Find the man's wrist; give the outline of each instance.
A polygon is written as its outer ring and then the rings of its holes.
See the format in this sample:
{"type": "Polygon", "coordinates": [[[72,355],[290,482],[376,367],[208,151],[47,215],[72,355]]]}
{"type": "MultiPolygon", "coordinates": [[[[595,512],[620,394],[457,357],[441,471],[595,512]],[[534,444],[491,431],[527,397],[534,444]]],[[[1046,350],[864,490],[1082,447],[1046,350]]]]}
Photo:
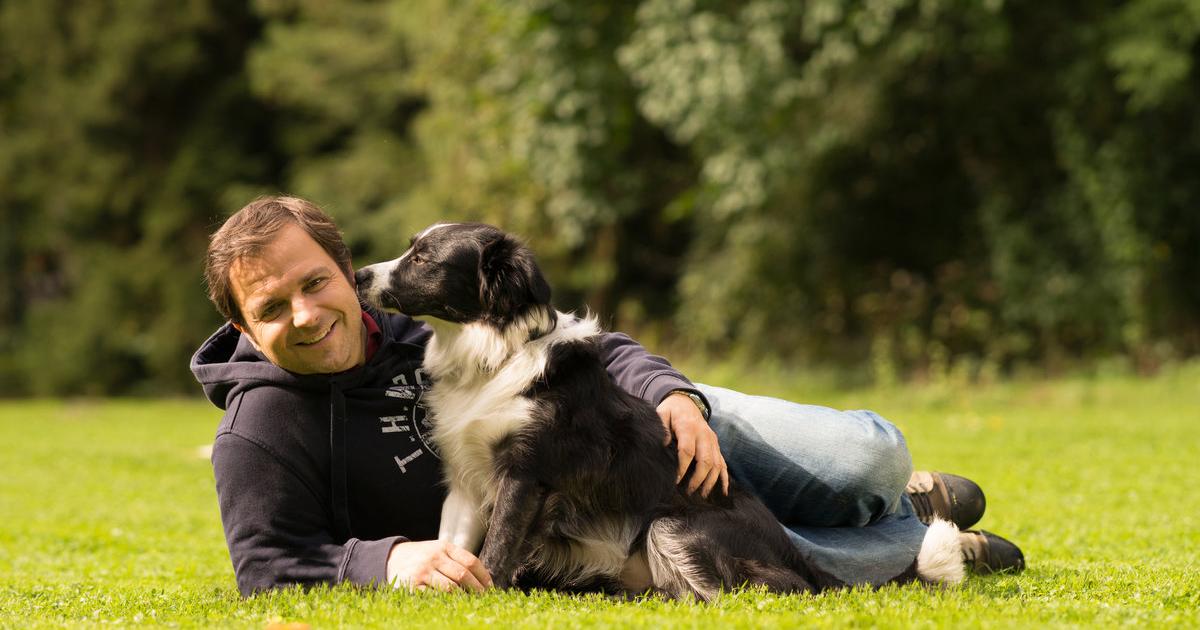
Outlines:
{"type": "Polygon", "coordinates": [[[710,417],[710,410],[702,397],[695,393],[687,390],[677,389],[671,391],[670,395],[680,394],[690,399],[697,407],[700,411],[704,419],[708,421],[710,417]]]}

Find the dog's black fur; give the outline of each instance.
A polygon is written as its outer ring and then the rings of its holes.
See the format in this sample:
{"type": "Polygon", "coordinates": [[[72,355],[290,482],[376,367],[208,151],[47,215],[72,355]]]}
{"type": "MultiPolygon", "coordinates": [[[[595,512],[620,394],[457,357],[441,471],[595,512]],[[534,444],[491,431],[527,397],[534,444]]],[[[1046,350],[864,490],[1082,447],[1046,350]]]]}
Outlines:
{"type": "Polygon", "coordinates": [[[612,540],[629,563],[645,557],[653,590],[675,597],[710,599],[720,592],[749,584],[780,592],[815,591],[842,583],[811,565],[800,555],[770,511],[755,497],[732,484],[728,496],[715,489],[707,499],[677,487],[675,445],[663,446],[665,430],[653,406],[616,386],[605,370],[595,336],[552,342],[556,327],[568,327],[579,321],[550,307],[550,289],[528,249],[495,227],[479,224],[456,224],[432,227],[414,239],[412,248],[400,259],[358,272],[359,293],[382,307],[463,324],[483,324],[502,336],[529,322],[537,322],[519,331],[523,344],[548,335],[546,367],[520,395],[535,402],[529,421],[492,444],[495,492],[481,559],[497,585],[627,593],[647,587],[610,567],[600,572],[578,569],[590,562],[577,532],[597,532],[596,523],[616,523],[612,540]],[[633,535],[615,535],[622,527],[633,535]],[[377,275],[388,264],[387,277],[377,275]]]}

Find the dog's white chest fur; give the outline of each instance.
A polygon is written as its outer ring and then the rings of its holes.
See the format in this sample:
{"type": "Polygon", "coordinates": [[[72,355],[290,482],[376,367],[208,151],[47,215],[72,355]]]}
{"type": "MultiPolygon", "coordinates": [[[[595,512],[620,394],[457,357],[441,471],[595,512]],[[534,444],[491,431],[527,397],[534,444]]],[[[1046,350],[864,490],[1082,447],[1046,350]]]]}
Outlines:
{"type": "Polygon", "coordinates": [[[554,344],[585,339],[599,333],[594,319],[578,319],[569,314],[557,313],[558,325],[552,332],[533,341],[527,341],[529,329],[539,327],[537,321],[519,321],[502,329],[477,322],[439,332],[427,345],[424,370],[433,378],[433,386],[426,398],[433,421],[433,438],[442,454],[450,494],[443,508],[439,539],[451,542],[477,553],[497,490],[494,478],[494,448],[505,437],[519,431],[532,421],[534,401],[522,395],[545,371],[550,349],[554,344]]]}

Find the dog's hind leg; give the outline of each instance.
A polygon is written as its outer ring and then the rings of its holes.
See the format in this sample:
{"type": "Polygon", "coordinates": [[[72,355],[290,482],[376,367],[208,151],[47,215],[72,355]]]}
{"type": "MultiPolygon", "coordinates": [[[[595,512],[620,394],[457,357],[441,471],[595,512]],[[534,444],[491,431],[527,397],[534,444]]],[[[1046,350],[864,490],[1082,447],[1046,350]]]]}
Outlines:
{"type": "MultiPolygon", "coordinates": [[[[685,530],[681,521],[670,523],[660,518],[652,524],[647,537],[647,555],[655,587],[673,597],[686,599],[694,596],[709,602],[722,590],[729,590],[744,586],[765,586],[769,591],[782,593],[815,592],[816,588],[800,574],[787,567],[783,558],[772,558],[779,564],[767,561],[736,557],[730,554],[727,547],[698,533],[695,522],[685,530]]],[[[761,553],[764,558],[773,557],[765,549],[746,549],[761,553]]]]}
{"type": "Polygon", "coordinates": [[[841,580],[823,570],[804,557],[792,542],[783,526],[776,521],[774,515],[759,501],[749,494],[739,491],[732,497],[733,509],[724,511],[707,511],[697,514],[689,523],[694,530],[704,532],[706,543],[715,550],[719,561],[714,563],[719,568],[725,586],[761,585],[777,592],[817,592],[846,585],[841,580]]]}
{"type": "Polygon", "coordinates": [[[657,519],[648,527],[646,549],[654,586],[677,597],[695,596],[706,601],[710,600],[722,590],[731,590],[745,585],[764,586],[774,592],[815,592],[843,584],[807,562],[794,547],[782,528],[762,504],[744,495],[734,497],[734,509],[726,510],[707,509],[694,511],[686,517],[671,516],[657,519]]]}

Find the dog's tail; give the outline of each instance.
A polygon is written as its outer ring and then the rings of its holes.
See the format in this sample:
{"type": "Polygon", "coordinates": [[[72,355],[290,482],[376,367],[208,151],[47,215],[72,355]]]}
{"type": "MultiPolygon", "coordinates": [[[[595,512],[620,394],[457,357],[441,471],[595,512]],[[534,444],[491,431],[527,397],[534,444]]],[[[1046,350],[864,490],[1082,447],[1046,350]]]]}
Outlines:
{"type": "Polygon", "coordinates": [[[784,548],[784,563],[790,571],[803,578],[810,586],[811,592],[819,592],[829,589],[843,587],[847,585],[844,581],[825,571],[806,559],[796,547],[788,539],[787,544],[784,548]]]}
{"type": "Polygon", "coordinates": [[[742,583],[752,586],[764,586],[772,592],[789,593],[804,592],[815,593],[818,589],[798,572],[785,567],[775,566],[757,560],[738,558],[734,560],[734,573],[742,583]]]}
{"type": "Polygon", "coordinates": [[[953,523],[938,519],[929,526],[915,561],[915,572],[921,580],[930,583],[952,585],[962,582],[965,572],[958,529],[953,523]]]}

